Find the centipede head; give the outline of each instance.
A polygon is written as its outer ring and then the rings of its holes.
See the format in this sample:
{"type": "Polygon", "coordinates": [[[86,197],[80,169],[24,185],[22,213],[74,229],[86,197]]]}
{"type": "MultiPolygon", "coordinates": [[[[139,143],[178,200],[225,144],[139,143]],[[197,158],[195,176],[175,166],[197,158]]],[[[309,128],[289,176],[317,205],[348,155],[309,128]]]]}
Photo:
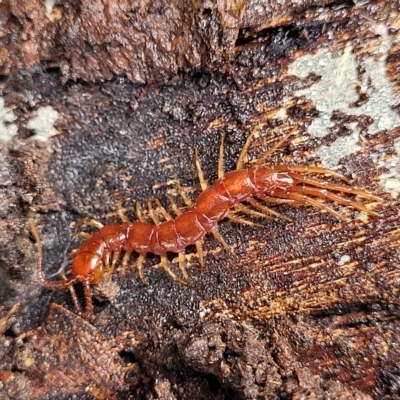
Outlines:
{"type": "Polygon", "coordinates": [[[103,261],[99,256],[91,254],[83,253],[78,253],[75,257],[72,267],[72,275],[75,277],[80,276],[85,278],[91,284],[96,284],[102,280],[103,274],[103,261]]]}

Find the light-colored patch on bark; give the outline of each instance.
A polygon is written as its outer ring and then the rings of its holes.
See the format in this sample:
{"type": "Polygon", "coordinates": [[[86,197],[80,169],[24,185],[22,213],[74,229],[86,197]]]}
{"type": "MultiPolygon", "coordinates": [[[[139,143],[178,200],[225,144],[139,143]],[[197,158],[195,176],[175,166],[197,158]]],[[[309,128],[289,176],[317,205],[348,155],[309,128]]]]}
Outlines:
{"type": "Polygon", "coordinates": [[[378,166],[387,168],[388,171],[385,173],[380,175],[380,182],[385,191],[390,193],[396,199],[400,194],[400,139],[397,139],[394,143],[394,147],[396,151],[397,155],[393,155],[386,159],[379,161],[378,166]]]}
{"type": "Polygon", "coordinates": [[[18,129],[16,125],[12,123],[17,119],[12,110],[12,109],[4,106],[4,99],[0,96],[0,141],[7,141],[17,134],[18,129]]]}
{"type": "Polygon", "coordinates": [[[291,64],[288,71],[290,74],[305,78],[312,73],[317,74],[322,78],[310,88],[298,90],[294,95],[299,96],[304,96],[314,102],[319,114],[309,127],[308,132],[315,137],[325,137],[336,123],[330,118],[335,111],[340,111],[348,115],[367,115],[373,119],[373,123],[368,128],[369,134],[374,134],[380,131],[392,129],[400,124],[400,117],[392,108],[400,102],[400,95],[393,92],[390,82],[386,76],[386,61],[391,45],[391,40],[386,27],[381,24],[375,26],[375,32],[381,36],[381,43],[370,56],[361,61],[357,60],[351,44],[348,44],[341,55],[337,56],[325,49],[319,51],[313,55],[307,55],[300,57],[291,64]],[[354,105],[360,98],[357,88],[361,94],[365,93],[368,97],[368,101],[358,106],[354,105]]]}
{"type": "Polygon", "coordinates": [[[50,137],[55,135],[59,132],[54,128],[54,124],[59,117],[59,113],[50,106],[43,106],[38,109],[36,116],[28,121],[27,127],[35,132],[35,135],[31,138],[39,141],[46,142],[50,137]]]}

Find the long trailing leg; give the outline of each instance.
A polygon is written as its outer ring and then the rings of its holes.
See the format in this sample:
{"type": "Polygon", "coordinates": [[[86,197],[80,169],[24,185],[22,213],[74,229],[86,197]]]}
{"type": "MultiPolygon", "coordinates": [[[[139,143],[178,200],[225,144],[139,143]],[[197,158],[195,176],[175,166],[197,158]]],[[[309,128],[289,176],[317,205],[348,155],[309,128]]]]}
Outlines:
{"type": "Polygon", "coordinates": [[[324,210],[328,212],[334,216],[345,221],[348,221],[348,219],[330,207],[326,205],[322,202],[320,202],[309,196],[303,193],[294,191],[275,191],[273,195],[279,198],[292,200],[293,204],[300,205],[310,205],[315,207],[315,208],[324,210]]]}
{"type": "MultiPolygon", "coordinates": [[[[304,175],[298,174],[292,174],[291,172],[291,176],[300,182],[328,190],[343,192],[360,196],[361,197],[382,202],[384,200],[378,196],[372,194],[362,190],[349,187],[339,184],[332,183],[315,178],[304,175]]],[[[323,173],[329,174],[333,171],[323,169],[323,173]]],[[[289,171],[292,171],[291,166],[289,166],[289,171]]]]}
{"type": "Polygon", "coordinates": [[[297,187],[290,189],[290,193],[298,193],[302,194],[306,196],[310,196],[324,199],[325,200],[327,199],[339,204],[347,206],[351,206],[354,208],[372,215],[377,216],[377,213],[369,209],[362,204],[343,197],[336,194],[326,189],[310,188],[312,187],[303,186],[301,187],[297,187]]]}

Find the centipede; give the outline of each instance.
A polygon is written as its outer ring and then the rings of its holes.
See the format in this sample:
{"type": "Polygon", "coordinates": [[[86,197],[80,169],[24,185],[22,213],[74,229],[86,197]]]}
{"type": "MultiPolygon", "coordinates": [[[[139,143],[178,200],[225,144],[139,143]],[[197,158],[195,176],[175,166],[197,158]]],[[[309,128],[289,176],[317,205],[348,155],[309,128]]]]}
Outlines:
{"type": "Polygon", "coordinates": [[[271,203],[284,203],[295,206],[311,206],[344,220],[348,219],[326,203],[330,202],[350,207],[376,217],[380,215],[350,196],[355,196],[372,201],[383,202],[382,198],[363,190],[350,187],[348,179],[339,173],[319,166],[274,164],[265,162],[273,152],[289,139],[297,129],[293,129],[276,144],[264,153],[249,166],[246,164],[247,152],[254,134],[249,135],[239,156],[235,170],[225,173],[223,166],[224,135],[221,140],[218,168],[218,177],[212,185],[208,186],[201,168],[198,154],[195,150],[195,162],[202,191],[193,202],[176,181],[177,188],[187,206],[184,212],[171,201],[174,217],[156,200],[164,217],[162,222],[149,204],[149,211],[151,222],[144,217],[138,205],[136,211],[139,220],[130,222],[123,212],[119,203],[118,214],[123,223],[110,223],[105,225],[93,220],[85,221],[95,225],[98,231],[92,234],[83,233],[85,240],[75,253],[69,279],[63,274],[63,280],[50,280],[45,277],[42,267],[43,250],[39,234],[33,220],[30,220],[30,229],[38,247],[37,268],[38,279],[45,288],[69,288],[78,314],[87,319],[93,314],[93,288],[112,275],[122,253],[121,269],[123,276],[134,253],[138,256],[132,266],[137,269],[140,279],[146,283],[143,267],[147,255],[151,253],[160,257],[160,266],[175,280],[183,284],[192,284],[185,263],[185,251],[188,246],[195,245],[202,268],[204,264],[202,244],[207,234],[212,233],[228,252],[229,247],[218,231],[218,223],[226,218],[238,223],[262,226],[238,215],[238,212],[258,217],[290,219],[265,205],[271,203]],[[75,284],[83,285],[85,309],[83,313],[73,288],[75,284]],[[173,271],[168,256],[169,252],[176,254],[182,278],[173,271]],[[343,182],[336,183],[319,178],[314,175],[329,175],[343,182]]]}

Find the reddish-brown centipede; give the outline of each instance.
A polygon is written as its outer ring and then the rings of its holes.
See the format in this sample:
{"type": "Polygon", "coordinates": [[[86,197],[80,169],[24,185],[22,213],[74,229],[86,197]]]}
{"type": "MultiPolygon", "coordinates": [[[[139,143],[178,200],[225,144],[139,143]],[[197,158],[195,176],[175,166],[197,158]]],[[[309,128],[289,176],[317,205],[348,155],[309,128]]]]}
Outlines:
{"type": "MultiPolygon", "coordinates": [[[[151,224],[145,221],[138,212],[139,222],[128,222],[122,212],[118,213],[123,220],[122,224],[112,223],[104,226],[98,224],[100,229],[86,240],[77,251],[73,262],[71,278],[60,281],[48,281],[44,276],[42,270],[42,248],[37,230],[31,220],[31,230],[38,245],[38,277],[43,285],[50,288],[71,288],[74,283],[81,283],[84,287],[86,306],[86,317],[93,313],[91,285],[98,285],[106,274],[111,275],[121,252],[125,252],[122,262],[123,272],[133,251],[139,254],[136,265],[141,279],[145,280],[142,268],[146,255],[152,253],[160,256],[162,266],[174,279],[184,283],[190,281],[184,265],[184,253],[187,246],[197,244],[201,264],[203,263],[201,244],[206,234],[210,232],[227,248],[226,244],[216,230],[218,222],[228,216],[235,221],[244,222],[247,221],[229,214],[236,209],[255,215],[265,215],[240,204],[246,202],[265,213],[275,213],[257,200],[276,203],[287,202],[296,205],[310,205],[328,212],[339,218],[344,217],[323,202],[319,202],[314,198],[319,198],[350,206],[373,215],[378,215],[361,204],[333,192],[347,193],[373,200],[382,201],[378,197],[361,190],[350,188],[342,184],[330,183],[307,175],[311,173],[332,175],[344,180],[347,179],[337,173],[320,167],[299,165],[269,165],[264,163],[265,159],[291,135],[293,130],[276,145],[260,157],[255,164],[246,169],[243,168],[244,159],[251,139],[250,135],[239,157],[236,170],[224,174],[222,164],[223,142],[221,142],[218,178],[208,189],[203,177],[196,152],[196,162],[203,191],[193,203],[181,192],[182,196],[189,207],[188,211],[182,212],[174,206],[177,216],[174,220],[163,208],[166,221],[161,222],[150,212],[155,224],[151,224]],[[178,253],[179,267],[186,281],[180,280],[171,269],[167,256],[167,252],[178,253]]],[[[73,293],[75,307],[79,310],[78,301],[73,293]]]]}

